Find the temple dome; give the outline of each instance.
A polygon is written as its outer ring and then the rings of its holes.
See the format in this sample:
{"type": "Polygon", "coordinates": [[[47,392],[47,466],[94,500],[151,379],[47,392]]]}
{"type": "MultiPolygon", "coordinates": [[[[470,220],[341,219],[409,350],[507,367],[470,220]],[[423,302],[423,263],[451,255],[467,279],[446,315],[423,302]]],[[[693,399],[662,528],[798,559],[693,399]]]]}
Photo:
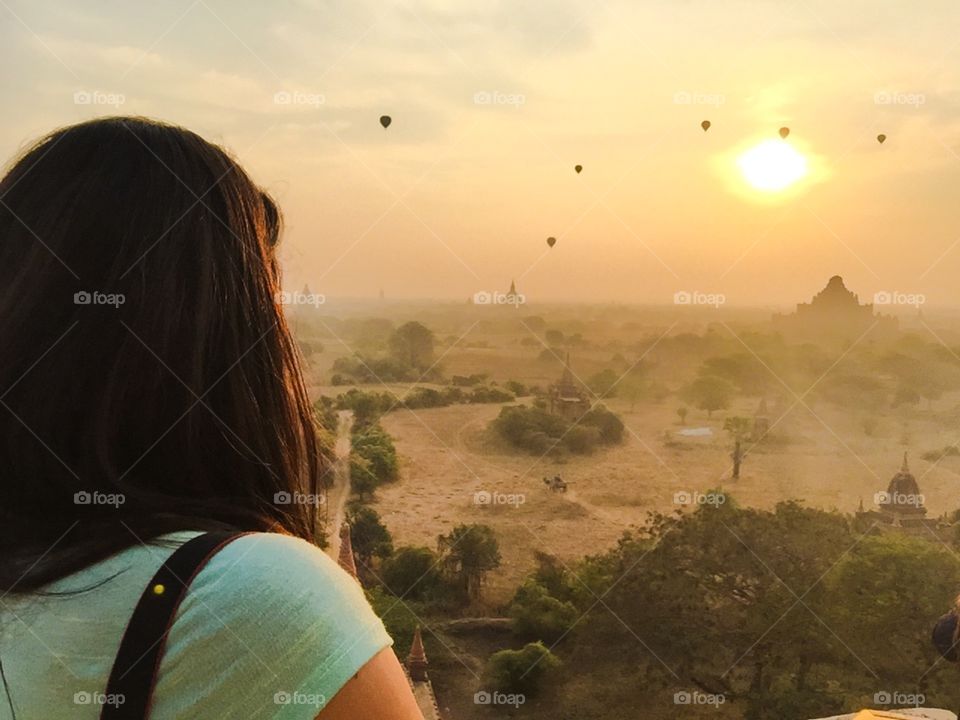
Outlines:
{"type": "Polygon", "coordinates": [[[878,504],[884,510],[900,513],[911,514],[926,514],[923,502],[923,498],[915,477],[910,471],[908,466],[907,453],[905,452],[901,468],[890,481],[886,493],[882,495],[878,504]]]}

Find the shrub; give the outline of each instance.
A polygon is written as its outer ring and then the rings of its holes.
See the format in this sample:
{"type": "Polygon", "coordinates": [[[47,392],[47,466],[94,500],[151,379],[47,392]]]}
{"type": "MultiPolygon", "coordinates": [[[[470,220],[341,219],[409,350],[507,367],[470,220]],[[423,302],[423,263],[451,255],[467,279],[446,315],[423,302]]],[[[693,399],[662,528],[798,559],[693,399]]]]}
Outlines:
{"type": "Polygon", "coordinates": [[[534,695],[546,676],[560,666],[560,661],[540,642],[526,644],[522,650],[503,650],[493,654],[486,664],[483,681],[485,687],[491,690],[507,693],[534,695]]]}

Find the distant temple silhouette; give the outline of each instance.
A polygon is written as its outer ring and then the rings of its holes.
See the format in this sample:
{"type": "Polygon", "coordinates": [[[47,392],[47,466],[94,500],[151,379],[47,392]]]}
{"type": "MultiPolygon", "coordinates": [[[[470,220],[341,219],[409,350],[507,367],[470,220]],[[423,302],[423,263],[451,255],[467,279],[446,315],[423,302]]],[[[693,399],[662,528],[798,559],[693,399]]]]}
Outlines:
{"type": "Polygon", "coordinates": [[[876,493],[874,500],[877,510],[864,510],[862,498],[855,518],[863,525],[869,523],[872,528],[881,532],[890,531],[897,531],[933,539],[941,537],[948,526],[945,520],[928,519],[924,499],[916,479],[909,469],[907,453],[905,451],[901,467],[890,481],[886,490],[876,493]]]}
{"type": "MultiPolygon", "coordinates": [[[[423,644],[420,626],[416,626],[410,651],[406,659],[405,671],[417,704],[425,720],[442,720],[432,684],[427,674],[428,662],[423,644]]],[[[341,541],[338,556],[338,563],[342,568],[362,585],[357,570],[352,544],[349,523],[342,522],[340,536],[341,541]]]]}
{"type": "Polygon", "coordinates": [[[861,304],[857,295],[845,287],[842,276],[836,275],[830,278],[825,288],[815,295],[810,303],[797,304],[795,312],[787,315],[777,314],[773,316],[773,326],[789,340],[803,342],[826,340],[846,342],[854,342],[866,334],[870,338],[892,337],[898,331],[898,322],[896,318],[875,313],[873,304],[861,304]]]}
{"type": "Polygon", "coordinates": [[[567,353],[562,374],[559,380],[550,386],[548,398],[550,412],[570,419],[578,418],[590,409],[590,401],[580,385],[576,381],[570,367],[569,353],[567,353]]]}

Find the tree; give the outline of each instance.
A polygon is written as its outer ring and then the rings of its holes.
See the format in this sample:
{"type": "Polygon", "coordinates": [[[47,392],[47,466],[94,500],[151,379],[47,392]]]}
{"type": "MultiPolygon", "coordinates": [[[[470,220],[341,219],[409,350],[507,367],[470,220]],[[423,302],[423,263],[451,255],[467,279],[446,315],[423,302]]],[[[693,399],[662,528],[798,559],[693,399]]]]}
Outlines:
{"type": "Polygon", "coordinates": [[[482,582],[487,572],[499,566],[501,561],[499,546],[493,531],[489,526],[480,524],[465,525],[461,524],[456,527],[447,535],[441,535],[438,539],[439,552],[443,556],[445,569],[455,581],[463,596],[469,600],[479,600],[482,582]]]}
{"type": "Polygon", "coordinates": [[[546,676],[560,666],[560,661],[540,642],[526,644],[522,650],[503,650],[493,654],[489,659],[485,668],[483,685],[488,689],[505,693],[531,695],[535,693],[546,676]]]}
{"type": "Polygon", "coordinates": [[[361,499],[368,498],[372,495],[379,484],[375,475],[371,470],[369,461],[355,453],[351,453],[349,462],[350,482],[352,491],[358,495],[361,499]]]}
{"type": "Polygon", "coordinates": [[[369,566],[374,556],[382,559],[391,555],[393,551],[392,538],[388,530],[383,524],[379,515],[373,508],[362,506],[348,514],[347,520],[350,527],[352,545],[355,555],[361,562],[363,566],[369,566]]]}
{"type": "Polygon", "coordinates": [[[676,411],[681,425],[686,425],[686,418],[688,414],[688,408],[684,407],[679,407],[676,411]]]}
{"type": "Polygon", "coordinates": [[[556,642],[574,626],[579,616],[578,610],[571,602],[560,600],[552,596],[546,588],[534,579],[528,579],[517,591],[511,603],[508,613],[513,620],[513,631],[522,637],[538,638],[551,642],[556,642]]]}
{"type": "Polygon", "coordinates": [[[587,381],[587,385],[594,394],[600,398],[605,399],[615,397],[620,377],[614,370],[608,368],[595,374],[587,381]]]}
{"type": "Polygon", "coordinates": [[[686,394],[691,402],[699,409],[704,410],[708,413],[708,417],[712,417],[712,411],[728,408],[735,391],[735,387],[729,381],[719,377],[707,375],[700,377],[693,381],[687,389],[686,394]]]}
{"type": "Polygon", "coordinates": [[[725,419],[723,428],[731,437],[734,442],[734,446],[731,456],[733,463],[733,469],[732,478],[736,480],[740,478],[740,470],[742,461],[745,457],[745,453],[742,448],[742,443],[750,431],[751,423],[748,418],[740,417],[729,417],[725,419]]]}
{"type": "Polygon", "coordinates": [[[433,362],[434,348],[434,333],[419,322],[411,321],[396,329],[390,336],[388,342],[389,352],[393,358],[405,364],[422,372],[427,370],[433,362]]]}
{"type": "Polygon", "coordinates": [[[404,599],[421,600],[431,597],[442,585],[437,554],[425,547],[405,547],[400,548],[390,557],[384,561],[381,568],[384,585],[393,594],[404,599]]]}
{"type": "Polygon", "coordinates": [[[399,475],[399,464],[397,459],[395,447],[388,433],[378,424],[364,428],[352,436],[352,451],[367,461],[370,471],[376,479],[377,485],[396,480],[399,475]]]}

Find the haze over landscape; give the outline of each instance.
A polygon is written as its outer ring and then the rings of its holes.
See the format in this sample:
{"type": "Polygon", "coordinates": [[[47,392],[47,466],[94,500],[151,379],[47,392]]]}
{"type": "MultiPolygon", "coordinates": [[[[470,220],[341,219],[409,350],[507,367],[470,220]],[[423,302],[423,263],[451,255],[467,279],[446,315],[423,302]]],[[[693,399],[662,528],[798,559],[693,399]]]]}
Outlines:
{"type": "Polygon", "coordinates": [[[122,113],[164,117],[226,143],[258,180],[279,196],[286,214],[285,268],[291,288],[307,284],[330,297],[458,298],[517,279],[532,301],[666,303],[680,289],[722,293],[735,305],[788,305],[810,294],[825,275],[840,273],[865,297],[884,290],[923,293],[933,306],[952,305],[958,258],[952,189],[960,174],[956,140],[958,81],[952,70],[958,49],[952,29],[960,9],[948,1],[926,4],[922,14],[901,2],[707,3],[554,2],[543,4],[428,2],[395,3],[298,1],[265,6],[199,0],[150,5],[5,2],[0,11],[0,41],[17,66],[0,80],[11,115],[0,130],[0,149],[8,157],[41,129],[97,114],[122,113]],[[784,126],[792,128],[791,141],[811,162],[811,172],[800,185],[773,197],[747,188],[736,166],[736,155],[784,126]],[[386,132],[375,120],[386,112],[395,120],[386,132]],[[551,254],[542,242],[550,235],[560,240],[551,254]],[[90,94],[90,104],[74,104],[76,92],[90,94]]]}
{"type": "Polygon", "coordinates": [[[357,579],[392,637],[427,720],[687,718],[769,720],[924,707],[955,709],[960,701],[956,670],[930,642],[930,630],[960,593],[960,230],[956,197],[960,182],[960,5],[951,2],[755,0],[491,2],[290,0],[271,4],[203,0],[151,3],[0,0],[0,45],[9,59],[0,87],[9,111],[0,128],[0,155],[13,158],[43,131],[101,115],[143,115],[177,123],[227,147],[284,211],[282,306],[299,348],[326,467],[321,512],[331,554],[357,579]]]}

